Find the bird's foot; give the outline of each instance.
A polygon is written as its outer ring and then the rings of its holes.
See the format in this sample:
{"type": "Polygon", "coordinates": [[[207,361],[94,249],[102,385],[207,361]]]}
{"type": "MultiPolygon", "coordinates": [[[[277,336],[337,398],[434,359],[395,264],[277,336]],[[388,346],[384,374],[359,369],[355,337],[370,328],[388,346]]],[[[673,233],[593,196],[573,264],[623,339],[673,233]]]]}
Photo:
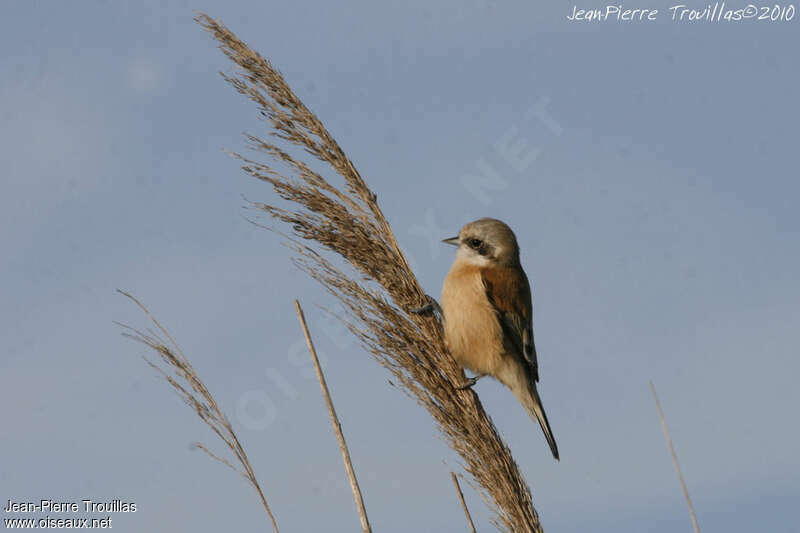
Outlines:
{"type": "Polygon", "coordinates": [[[408,311],[414,314],[422,315],[426,315],[432,313],[436,313],[442,316],[442,310],[440,305],[435,299],[428,295],[426,295],[428,302],[424,305],[419,307],[411,308],[408,311]]]}
{"type": "Polygon", "coordinates": [[[478,380],[487,375],[485,374],[479,374],[471,378],[468,378],[465,384],[456,387],[456,390],[463,390],[470,389],[476,384],[478,380]]]}

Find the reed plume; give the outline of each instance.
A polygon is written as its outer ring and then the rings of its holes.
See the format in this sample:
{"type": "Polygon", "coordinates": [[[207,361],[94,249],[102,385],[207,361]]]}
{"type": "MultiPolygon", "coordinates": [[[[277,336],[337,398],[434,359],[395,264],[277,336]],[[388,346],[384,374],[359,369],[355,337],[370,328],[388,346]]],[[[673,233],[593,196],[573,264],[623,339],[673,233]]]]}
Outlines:
{"type": "Polygon", "coordinates": [[[349,159],[318,118],[303,104],[272,64],[250,48],[221,23],[202,13],[195,20],[214,37],[223,53],[237,66],[233,74],[221,74],[236,90],[254,102],[271,127],[269,140],[246,134],[249,147],[268,158],[262,162],[235,153],[246,173],[271,185],[289,207],[283,208],[270,203],[250,204],[289,226],[294,234],[289,241],[296,252],[295,263],[332,293],[347,309],[346,325],[365,347],[394,377],[399,387],[421,404],[432,416],[449,445],[461,456],[465,470],[470,474],[493,512],[495,524],[504,531],[541,531],[539,519],[532,503],[530,491],[510,452],[473,391],[455,389],[465,381],[464,373],[445,348],[441,323],[437,317],[412,315],[408,309],[426,304],[428,299],[406,260],[375,196],[349,159]],[[294,154],[304,152],[322,163],[324,173],[336,178],[336,185],[294,154]],[[322,252],[319,246],[345,259],[345,265],[322,252]]]}
{"type": "Polygon", "coordinates": [[[189,360],[167,331],[155,318],[142,303],[126,291],[117,291],[131,300],[146,314],[158,331],[150,330],[144,331],[116,322],[125,330],[122,335],[146,345],[159,355],[160,364],[145,357],[146,362],[161,375],[181,398],[212,430],[224,443],[234,457],[238,467],[229,460],[214,453],[202,443],[197,442],[192,445],[241,475],[256,492],[271,522],[274,532],[278,533],[278,526],[261,488],[249,459],[229,421],[189,360]]]}

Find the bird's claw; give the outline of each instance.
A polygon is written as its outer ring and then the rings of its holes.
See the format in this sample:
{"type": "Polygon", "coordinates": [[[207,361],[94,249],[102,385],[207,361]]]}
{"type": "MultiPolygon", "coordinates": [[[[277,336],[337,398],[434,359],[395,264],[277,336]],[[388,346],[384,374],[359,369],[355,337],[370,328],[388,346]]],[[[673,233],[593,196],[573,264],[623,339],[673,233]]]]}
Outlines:
{"type": "Polygon", "coordinates": [[[480,374],[468,379],[465,384],[455,387],[457,391],[458,390],[463,390],[470,389],[476,384],[478,380],[485,376],[487,374],[480,374]]]}
{"type": "Polygon", "coordinates": [[[435,299],[428,295],[426,295],[428,302],[424,305],[419,307],[411,308],[408,311],[411,313],[421,315],[426,315],[432,313],[436,313],[442,316],[442,310],[440,305],[435,299]]]}

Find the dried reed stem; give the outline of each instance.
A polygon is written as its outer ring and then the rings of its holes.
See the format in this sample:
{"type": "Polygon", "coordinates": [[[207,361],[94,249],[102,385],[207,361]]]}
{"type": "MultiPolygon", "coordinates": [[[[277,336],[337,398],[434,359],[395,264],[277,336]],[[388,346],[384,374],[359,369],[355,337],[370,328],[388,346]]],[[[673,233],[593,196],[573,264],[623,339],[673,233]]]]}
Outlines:
{"type": "Polygon", "coordinates": [[[674,466],[679,478],[683,493],[689,509],[691,519],[695,533],[700,533],[699,527],[693,506],[678,460],[666,422],[665,417],[658,398],[653,382],[650,380],[650,386],[658,413],[663,431],[671,454],[674,466]]]}
{"type": "Polygon", "coordinates": [[[466,517],[469,526],[472,533],[477,533],[469,511],[465,501],[464,497],[455,473],[451,471],[451,477],[456,489],[458,496],[466,517]]]}
{"type": "Polygon", "coordinates": [[[364,533],[371,533],[371,527],[369,523],[363,498],[355,473],[348,448],[344,437],[340,422],[336,413],[323,372],[320,365],[306,322],[304,314],[299,302],[295,299],[294,304],[316,372],[329,414],[350,483],[359,516],[364,533]]]}
{"type": "Polygon", "coordinates": [[[371,191],[350,160],[319,119],[302,103],[272,64],[250,48],[221,23],[201,13],[196,21],[214,37],[223,53],[236,65],[235,73],[222,76],[240,93],[253,101],[270,128],[270,141],[246,134],[250,149],[267,157],[269,163],[233,154],[242,161],[244,172],[270,185],[283,201],[284,208],[272,203],[250,203],[252,207],[286,224],[293,232],[290,242],[297,254],[294,263],[322,284],[345,307],[344,322],[361,343],[393,376],[396,384],[429,412],[449,445],[461,456],[465,469],[481,489],[481,495],[494,512],[494,523],[504,531],[533,532],[542,531],[528,486],[510,452],[473,391],[455,389],[465,378],[462,370],[447,351],[443,339],[442,326],[437,318],[413,315],[407,310],[427,303],[426,295],[411,269],[377,201],[377,196],[371,191]],[[310,157],[323,165],[318,171],[302,159],[310,157]],[[344,262],[321,255],[322,248],[341,257],[344,262]]]}
{"type": "Polygon", "coordinates": [[[162,339],[159,334],[148,328],[146,333],[123,324],[117,323],[127,331],[122,334],[126,337],[146,345],[158,354],[163,367],[145,357],[145,361],[163,377],[186,404],[190,406],[195,412],[225,444],[234,456],[241,469],[237,468],[232,462],[214,453],[201,443],[194,443],[195,447],[244,477],[257,493],[272,524],[274,532],[278,533],[278,526],[256,477],[251,463],[229,421],[210,392],[178,345],[163,327],[142,303],[129,293],[119,290],[117,291],[135,303],[147,316],[166,340],[162,339]]]}

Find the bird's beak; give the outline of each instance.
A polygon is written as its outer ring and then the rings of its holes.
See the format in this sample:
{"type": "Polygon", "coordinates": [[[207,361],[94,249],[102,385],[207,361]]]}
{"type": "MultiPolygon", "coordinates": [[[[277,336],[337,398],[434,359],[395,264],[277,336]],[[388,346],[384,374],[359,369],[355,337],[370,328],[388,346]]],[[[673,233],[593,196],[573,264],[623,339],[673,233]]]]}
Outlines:
{"type": "Polygon", "coordinates": [[[456,237],[452,237],[447,239],[442,240],[442,242],[448,244],[456,246],[458,246],[459,242],[459,238],[457,235],[456,237]]]}

